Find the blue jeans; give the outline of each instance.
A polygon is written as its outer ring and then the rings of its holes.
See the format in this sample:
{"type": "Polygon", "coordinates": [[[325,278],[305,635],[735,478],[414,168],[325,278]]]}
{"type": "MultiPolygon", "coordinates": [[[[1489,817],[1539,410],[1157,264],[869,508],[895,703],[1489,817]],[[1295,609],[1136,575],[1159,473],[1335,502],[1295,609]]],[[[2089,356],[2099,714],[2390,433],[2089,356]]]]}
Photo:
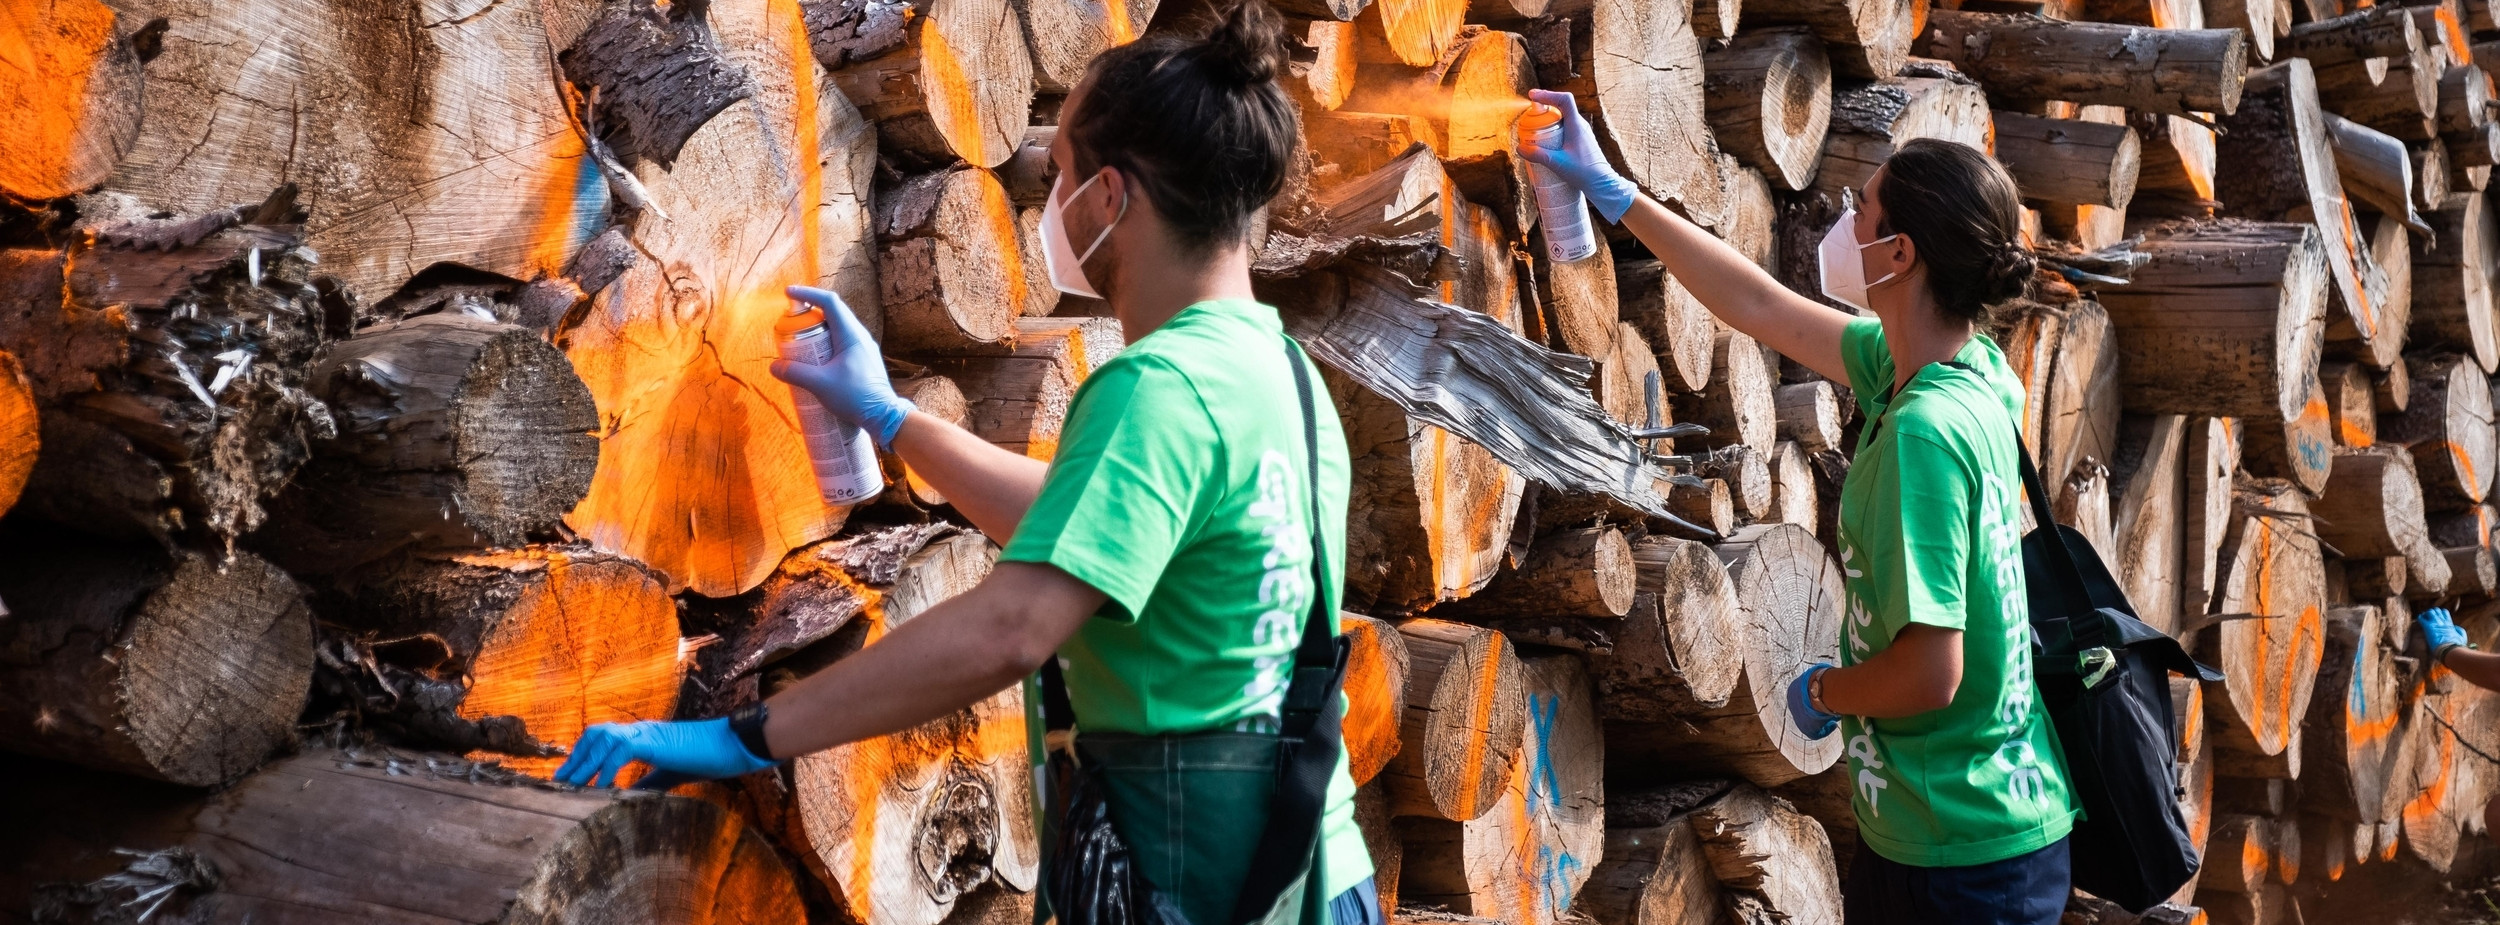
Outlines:
{"type": "Polygon", "coordinates": [[[2069,839],[2061,839],[2054,844],[2023,855],[1985,864],[1959,867],[1917,867],[1885,859],[1861,842],[1843,886],[1844,920],[1849,925],[2057,925],[2070,895],[2071,863],[2069,839]]]}
{"type": "Polygon", "coordinates": [[[1331,900],[1329,909],[1333,925],[1384,925],[1375,879],[1368,878],[1339,894],[1331,900]]]}

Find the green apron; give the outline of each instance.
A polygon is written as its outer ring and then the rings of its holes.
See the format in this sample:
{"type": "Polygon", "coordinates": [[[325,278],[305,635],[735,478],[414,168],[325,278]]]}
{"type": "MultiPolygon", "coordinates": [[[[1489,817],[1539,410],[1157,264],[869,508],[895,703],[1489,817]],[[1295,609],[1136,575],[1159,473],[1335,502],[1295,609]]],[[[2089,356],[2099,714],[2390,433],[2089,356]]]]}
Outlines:
{"type": "MultiPolygon", "coordinates": [[[[1129,847],[1137,870],[1182,907],[1194,925],[1226,925],[1267,821],[1269,801],[1277,779],[1277,736],[1269,733],[1209,732],[1184,735],[1080,734],[1075,745],[1083,766],[1100,776],[1114,826],[1129,847]]],[[[1287,890],[1261,925],[1329,925],[1325,896],[1310,882],[1320,866],[1316,842],[1301,882],[1287,890]]]]}

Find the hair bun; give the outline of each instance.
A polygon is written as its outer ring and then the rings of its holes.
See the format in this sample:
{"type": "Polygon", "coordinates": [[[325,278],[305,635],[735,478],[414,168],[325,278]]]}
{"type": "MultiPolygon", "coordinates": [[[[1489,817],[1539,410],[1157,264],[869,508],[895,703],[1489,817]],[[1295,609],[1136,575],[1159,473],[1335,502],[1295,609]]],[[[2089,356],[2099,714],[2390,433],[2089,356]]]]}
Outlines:
{"type": "Polygon", "coordinates": [[[1984,301],[1989,304],[1999,303],[2027,295],[2039,263],[2031,249],[2018,242],[2009,242],[1995,256],[1987,270],[1984,290],[1984,301]]]}
{"type": "Polygon", "coordinates": [[[1256,86],[1274,80],[1286,59],[1286,38],[1282,17],[1264,0],[1239,0],[1227,11],[1195,49],[1193,57],[1219,82],[1238,87],[1256,86]]]}

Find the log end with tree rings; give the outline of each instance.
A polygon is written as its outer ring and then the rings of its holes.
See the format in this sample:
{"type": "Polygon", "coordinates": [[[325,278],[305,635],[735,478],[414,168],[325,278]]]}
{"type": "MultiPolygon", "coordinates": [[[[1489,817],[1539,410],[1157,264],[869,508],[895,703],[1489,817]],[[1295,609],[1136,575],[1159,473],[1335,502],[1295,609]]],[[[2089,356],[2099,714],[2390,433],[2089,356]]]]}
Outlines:
{"type": "Polygon", "coordinates": [[[1667,785],[1656,790],[1616,793],[1609,802],[1609,820],[1602,859],[1595,866],[1579,897],[1580,909],[1599,922],[1706,922],[1723,920],[1725,913],[1721,887],[1690,822],[1692,809],[1727,789],[1724,781],[1693,781],[1667,785]]]}
{"type": "Polygon", "coordinates": [[[1466,822],[1492,810],[1510,783],[1528,725],[1525,682],[1520,657],[1505,637],[1493,630],[1433,619],[1412,619],[1396,624],[1409,653],[1408,690],[1400,737],[1404,747],[1386,768],[1395,814],[1466,822]]]}
{"type": "MultiPolygon", "coordinates": [[[[411,557],[359,573],[321,607],[324,619],[376,640],[435,638],[442,654],[438,664],[414,666],[434,672],[454,672],[467,680],[450,703],[434,705],[469,723],[518,720],[525,740],[548,746],[569,746],[590,724],[674,718],[685,670],[677,609],[654,574],[633,561],[577,547],[524,547],[476,554],[411,557]]],[[[477,754],[534,777],[551,774],[564,757],[534,747],[524,754],[477,754]]]]}
{"type": "Polygon", "coordinates": [[[2113,24],[2062,21],[2033,16],[1940,9],[1932,11],[1918,52],[1948,61],[1986,85],[2020,89],[2025,96],[2179,114],[2201,112],[2230,115],[2239,107],[2246,67],[2247,37],[2236,29],[2154,29],[2113,24]]]}
{"type": "Polygon", "coordinates": [[[104,182],[136,143],[141,129],[144,60],[130,40],[142,23],[122,17],[98,0],[77,0],[28,10],[8,25],[19,73],[9,89],[0,92],[0,121],[16,127],[0,143],[0,193],[25,202],[67,197],[104,182]]]}
{"type": "Polygon", "coordinates": [[[1724,631],[1741,607],[1725,566],[1706,544],[1652,535],[1632,544],[1640,594],[1615,631],[1612,651],[1591,658],[1592,673],[1600,691],[1600,711],[1608,720],[1668,721],[1685,712],[1722,708],[1739,684],[1744,663],[1738,638],[1724,631]]]}
{"type": "Polygon", "coordinates": [[[1614,419],[1633,429],[1672,424],[1672,412],[1657,356],[1637,329],[1628,323],[1618,323],[1615,340],[1609,351],[1592,358],[1598,360],[1594,391],[1598,403],[1614,419]]]}
{"type": "Polygon", "coordinates": [[[1398,734],[1404,717],[1409,658],[1404,640],[1388,622],[1349,613],[1340,615],[1340,632],[1351,644],[1343,682],[1347,705],[1341,729],[1350,775],[1358,786],[1370,782],[1403,747],[1398,734]]]}
{"type": "Polygon", "coordinates": [[[1781,188],[1798,192],[1811,187],[1831,117],[1832,67],[1822,41],[1806,27],[1786,27],[1745,32],[1705,52],[1705,100],[1712,127],[1723,148],[1781,188]]]}
{"type": "Polygon", "coordinates": [[[151,547],[116,545],[76,538],[13,533],[2,539],[10,567],[0,570],[0,595],[10,612],[0,623],[0,649],[22,654],[0,667],[0,742],[15,751],[188,786],[214,786],[235,780],[296,741],[296,723],[311,685],[314,651],[312,616],[300,587],[277,568],[246,552],[221,560],[188,551],[171,556],[151,547]]]}
{"type": "Polygon", "coordinates": [[[2314,689],[2324,637],[2323,564],[2318,540],[2308,526],[2310,508],[2297,488],[2286,482],[2259,479],[2238,489],[2229,533],[2221,553],[2223,583],[2212,611],[2215,625],[2200,636],[2200,659],[2224,673],[2225,681],[2208,684],[2206,706],[2211,732],[2223,753],[2254,760],[2280,756],[2292,745],[2314,689]]]}
{"type": "Polygon", "coordinates": [[[2399,739],[2401,680],[2386,640],[2382,611],[2372,605],[2331,608],[2326,615],[2326,636],[2316,695],[2311,703],[2304,745],[2307,751],[2302,789],[2303,806],[2335,819],[2364,824],[2379,822],[2399,739]]]}
{"type": "MultiPolygon", "coordinates": [[[[1766,458],[1776,444],[1778,429],[1775,370],[1766,364],[1764,350],[1751,337],[1734,331],[1720,331],[1714,336],[1711,380],[1716,386],[1699,394],[1676,396],[1674,420],[1697,423],[1710,428],[1710,433],[1689,439],[1693,446],[1713,449],[1742,446],[1766,458]]],[[[1759,515],[1759,509],[1749,504],[1747,509],[1759,515]]]]}
{"type": "MultiPolygon", "coordinates": [[[[981,168],[995,168],[1007,161],[1021,144],[1035,93],[1035,65],[1027,44],[1025,27],[1011,0],[939,0],[905,19],[906,42],[882,55],[829,70],[829,81],[878,125],[879,150],[923,170],[959,160],[981,168]]],[[[1142,32],[1145,23],[1131,23],[1142,32]]]]}
{"type": "Polygon", "coordinates": [[[1360,40],[1373,50],[1357,53],[1359,57],[1416,68],[1434,67],[1457,45],[1468,7],[1468,0],[1375,0],[1354,18],[1360,40]]]}
{"type": "Polygon", "coordinates": [[[1655,259],[1627,259],[1616,263],[1615,270],[1621,317],[1635,328],[1654,351],[1665,387],[1674,393],[1696,393],[1706,390],[1711,381],[1714,338],[1717,332],[1709,312],[1655,259]]]}
{"type": "Polygon", "coordinates": [[[1842,897],[1831,843],[1823,826],[1787,801],[1741,783],[1716,800],[1698,808],[1691,820],[1704,854],[1724,886],[1731,888],[1730,905],[1748,911],[1748,919],[1811,923],[1839,923],[1842,897]]]}
{"type": "Polygon", "coordinates": [[[1607,1],[1594,4],[1585,14],[1591,21],[1586,87],[1569,87],[1580,96],[1578,109],[1599,127],[1598,137],[1625,176],[1663,203],[1675,205],[1700,225],[1715,226],[1726,209],[1715,163],[1720,150],[1708,127],[1703,90],[1702,49],[1689,24],[1689,5],[1607,1]]]}
{"type": "Polygon", "coordinates": [[[2495,434],[2493,400],[2488,383],[2470,357],[2456,355],[2418,355],[2408,359],[2410,401],[2401,414],[2381,416],[2380,440],[2410,447],[2422,485],[2426,510],[2439,511],[2465,509],[2483,500],[2492,485],[2494,462],[2500,462],[2500,434],[2495,434]]]}
{"type": "Polygon", "coordinates": [[[1033,79],[1038,92],[1064,94],[1072,91],[1084,75],[1088,65],[1101,53],[1142,37],[1160,5],[1160,0],[1110,0],[1101,3],[1082,0],[1013,0],[1011,4],[1023,20],[1026,45],[1030,53],[1033,79]]]}
{"type": "Polygon", "coordinates": [[[884,346],[899,352],[941,350],[999,341],[1013,333],[1013,322],[1030,303],[1030,274],[1023,262],[1018,213],[992,172],[967,166],[923,175],[880,197],[878,231],[881,246],[879,277],[884,315],[884,346]]]}
{"type": "Polygon", "coordinates": [[[448,312],[375,325],[324,351],[306,387],[329,406],[339,436],[316,446],[316,458],[273,507],[279,526],[256,540],[297,573],[325,573],[353,568],[404,547],[514,547],[551,532],[589,489],[598,454],[598,418],[591,394],[561,351],[530,329],[448,312]]]}
{"type": "Polygon", "coordinates": [[[2495,331],[2492,273],[2500,267],[2500,226],[2485,194],[2476,193],[2458,197],[2447,207],[2423,215],[2433,231],[2412,248],[2412,285],[2415,298],[2406,342],[2413,349],[2466,353],[2485,374],[2500,367],[2500,334],[2495,331]]]}
{"type": "Polygon", "coordinates": [[[1605,832],[1602,739],[1590,696],[1588,676],[1577,654],[1557,653],[1524,657],[1522,670],[1530,721],[1524,746],[1514,753],[1508,783],[1492,809],[1463,822],[1413,817],[1402,822],[1400,903],[1442,906],[1516,925],[1558,925],[1566,920],[1575,896],[1603,851],[1605,832]]]}

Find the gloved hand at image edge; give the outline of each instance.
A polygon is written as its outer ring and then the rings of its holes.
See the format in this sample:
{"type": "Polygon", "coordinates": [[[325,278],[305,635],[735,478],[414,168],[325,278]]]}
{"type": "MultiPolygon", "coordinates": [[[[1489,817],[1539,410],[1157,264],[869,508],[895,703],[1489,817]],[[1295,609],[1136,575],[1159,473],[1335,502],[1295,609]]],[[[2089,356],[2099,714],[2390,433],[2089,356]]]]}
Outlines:
{"type": "Polygon", "coordinates": [[[1616,172],[1607,159],[1589,123],[1579,112],[1573,95],[1564,91],[1529,90],[1530,100],[1557,108],[1563,112],[1562,148],[1556,149],[1534,144],[1521,144],[1520,155],[1530,162],[1550,170],[1583,192],[1604,218],[1618,224],[1640,193],[1636,184],[1616,172]]]}
{"type": "Polygon", "coordinates": [[[836,354],[831,362],[819,366],[777,360],[770,369],[774,376],[815,396],[835,417],[867,431],[881,450],[890,450],[892,441],[915,405],[894,391],[879,347],[849,307],[833,291],[794,285],[786,289],[787,296],[822,308],[836,354]]]}
{"type": "Polygon", "coordinates": [[[610,787],[625,764],[638,760],[649,766],[654,774],[666,774],[683,781],[735,777],[772,767],[778,762],[752,754],[732,729],[728,717],[694,721],[606,723],[590,726],[573,745],[570,755],[552,776],[558,782],[578,786],[610,787]]]}
{"type": "Polygon", "coordinates": [[[2450,612],[2443,608],[2434,607],[2420,612],[2415,618],[2435,663],[2441,661],[2449,650],[2460,647],[2471,647],[2465,631],[2455,625],[2450,612]]]}
{"type": "Polygon", "coordinates": [[[1838,727],[1841,717],[1815,709],[1811,698],[1812,683],[1816,675],[1836,667],[1827,663],[1817,663],[1809,667],[1792,682],[1788,689],[1786,699],[1794,724],[1808,739],[1818,740],[1832,734],[1838,727]]]}

